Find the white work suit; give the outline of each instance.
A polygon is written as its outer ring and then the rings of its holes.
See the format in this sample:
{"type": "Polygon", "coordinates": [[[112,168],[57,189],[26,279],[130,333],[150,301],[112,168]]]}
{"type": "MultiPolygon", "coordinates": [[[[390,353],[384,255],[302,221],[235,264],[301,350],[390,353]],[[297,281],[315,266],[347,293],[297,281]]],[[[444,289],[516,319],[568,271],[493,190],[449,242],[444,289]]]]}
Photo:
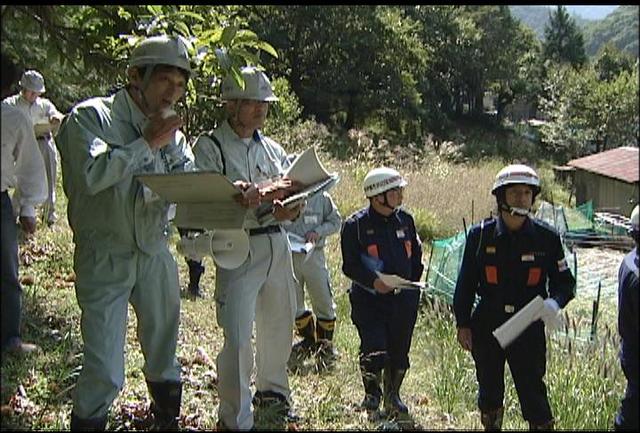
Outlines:
{"type": "MultiPolygon", "coordinates": [[[[295,309],[295,286],[290,249],[285,231],[281,228],[273,233],[259,234],[250,233],[259,225],[254,211],[249,211],[245,224],[250,240],[250,253],[244,263],[235,269],[217,268],[215,293],[217,320],[224,332],[224,345],[217,358],[219,407],[218,412],[219,419],[227,428],[245,430],[253,427],[252,398],[250,386],[253,366],[252,329],[255,320],[255,359],[257,367],[256,391],[275,391],[289,399],[290,391],[287,374],[287,361],[291,350],[293,325],[295,309]]],[[[193,148],[196,166],[200,170],[212,170],[222,173],[233,182],[239,180],[257,183],[281,174],[287,163],[287,155],[280,145],[256,131],[251,139],[241,140],[226,121],[211,133],[218,139],[220,147],[206,134],[200,135],[193,148]]]]}
{"type": "MultiPolygon", "coordinates": [[[[39,136],[35,136],[45,165],[48,188],[47,193],[47,199],[45,203],[45,217],[49,221],[53,221],[55,208],[57,171],[57,157],[56,146],[52,133],[39,136]]],[[[32,104],[28,101],[20,93],[9,97],[4,100],[7,104],[12,105],[19,109],[32,120],[33,125],[47,123],[49,123],[52,117],[57,117],[62,118],[62,115],[51,101],[45,98],[40,97],[32,104]]],[[[14,205],[20,201],[19,192],[17,191],[13,199],[14,205]]]]}
{"type": "Polygon", "coordinates": [[[160,150],[152,151],[142,135],[147,119],[131,98],[125,88],[110,97],[89,99],[75,107],[63,123],[56,139],[61,156],[64,191],[69,199],[68,216],[75,243],[74,264],[77,300],[82,311],[81,328],[84,345],[84,364],[74,392],[73,413],[82,419],[105,416],[124,382],[124,351],[128,302],[132,304],[138,320],[137,334],[145,360],[143,372],[147,382],[180,382],[180,368],[175,356],[180,312],[180,294],[177,265],[167,246],[169,204],[146,188],[133,177],[137,174],[192,170],[193,157],[183,134],[178,131],[172,141],[160,150]]]}
{"type": "Polygon", "coordinates": [[[1,150],[0,239],[1,252],[0,257],[0,273],[1,279],[0,292],[2,351],[21,341],[22,289],[19,279],[19,262],[16,219],[15,214],[26,217],[35,217],[35,205],[46,199],[46,184],[44,176],[44,165],[33,132],[31,121],[18,109],[8,104],[2,103],[1,112],[2,125],[1,132],[1,150]],[[14,212],[8,190],[13,188],[17,191],[21,191],[21,199],[14,212]]]}
{"type": "Polygon", "coordinates": [[[297,280],[296,289],[297,308],[296,318],[300,317],[306,310],[305,306],[304,291],[305,285],[308,290],[313,311],[319,320],[331,321],[335,319],[335,305],[332,294],[331,285],[324,252],[325,238],[330,235],[339,232],[342,220],[337,208],[328,192],[322,192],[309,199],[300,217],[294,222],[286,227],[287,231],[294,233],[304,238],[307,233],[313,231],[320,235],[314,247],[309,254],[293,252],[294,272],[297,280]]]}

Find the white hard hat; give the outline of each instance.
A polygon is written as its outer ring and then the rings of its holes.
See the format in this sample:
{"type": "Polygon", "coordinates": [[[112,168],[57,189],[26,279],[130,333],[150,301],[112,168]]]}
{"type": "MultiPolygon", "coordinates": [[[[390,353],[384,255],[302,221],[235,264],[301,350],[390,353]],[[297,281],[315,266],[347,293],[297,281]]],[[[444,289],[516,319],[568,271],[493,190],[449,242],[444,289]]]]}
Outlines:
{"type": "Polygon", "coordinates": [[[242,90],[231,74],[228,74],[222,82],[221,95],[223,100],[245,99],[266,102],[278,101],[278,99],[274,94],[270,81],[264,72],[258,70],[254,67],[245,67],[241,69],[241,74],[244,80],[244,88],[242,90]]]}
{"type": "Polygon", "coordinates": [[[537,173],[533,169],[528,166],[520,164],[513,164],[507,166],[500,170],[496,176],[491,193],[495,196],[499,189],[505,186],[515,184],[524,184],[532,187],[535,195],[540,192],[540,180],[537,173]]]}
{"type": "Polygon", "coordinates": [[[640,216],[640,212],[639,205],[636,205],[632,211],[630,218],[631,228],[631,229],[636,231],[640,230],[640,224],[639,220],[640,216]]]}
{"type": "Polygon", "coordinates": [[[369,198],[385,192],[396,187],[403,187],[407,185],[406,180],[394,169],[387,167],[378,167],[368,172],[364,180],[363,185],[365,196],[369,198]]]}
{"type": "Polygon", "coordinates": [[[20,86],[25,89],[40,93],[45,93],[45,88],[44,79],[42,75],[38,71],[34,70],[26,70],[23,74],[19,82],[20,86]]]}
{"type": "Polygon", "coordinates": [[[145,39],[138,45],[132,51],[129,63],[130,67],[142,67],[163,64],[177,67],[191,74],[191,70],[189,50],[189,42],[181,36],[173,37],[163,35],[150,37],[145,39]]]}

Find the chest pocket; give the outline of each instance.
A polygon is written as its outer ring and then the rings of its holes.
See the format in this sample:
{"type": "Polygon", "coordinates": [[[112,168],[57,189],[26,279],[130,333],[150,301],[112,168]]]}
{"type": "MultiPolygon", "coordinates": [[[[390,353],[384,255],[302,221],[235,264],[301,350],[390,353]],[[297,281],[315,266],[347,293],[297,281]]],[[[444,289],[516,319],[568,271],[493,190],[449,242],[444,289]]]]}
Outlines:
{"type": "Polygon", "coordinates": [[[303,223],[308,226],[317,226],[321,221],[320,214],[316,212],[310,211],[308,212],[304,212],[303,215],[303,223]]]}
{"type": "Polygon", "coordinates": [[[272,160],[265,152],[260,152],[256,159],[255,168],[252,174],[254,182],[259,182],[270,179],[282,173],[282,170],[280,162],[276,160],[272,160]]]}
{"type": "Polygon", "coordinates": [[[495,245],[481,245],[482,251],[479,251],[479,261],[484,279],[488,285],[497,285],[499,281],[498,262],[496,253],[497,253],[495,245]]]}
{"type": "Polygon", "coordinates": [[[545,277],[544,262],[544,257],[533,253],[528,253],[521,256],[523,272],[526,278],[526,287],[533,287],[538,286],[545,277]]]}

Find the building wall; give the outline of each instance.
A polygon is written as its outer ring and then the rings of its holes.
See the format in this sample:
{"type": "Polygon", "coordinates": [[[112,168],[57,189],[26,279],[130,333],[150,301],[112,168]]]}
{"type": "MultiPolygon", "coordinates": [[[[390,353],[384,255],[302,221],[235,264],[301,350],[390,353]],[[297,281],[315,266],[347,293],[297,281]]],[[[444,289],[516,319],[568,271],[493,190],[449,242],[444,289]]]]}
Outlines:
{"type": "Polygon", "coordinates": [[[581,204],[590,200],[593,200],[594,209],[603,208],[620,208],[621,215],[629,216],[635,204],[638,204],[640,191],[638,183],[632,184],[603,176],[580,169],[576,169],[575,176],[576,203],[581,204]]]}

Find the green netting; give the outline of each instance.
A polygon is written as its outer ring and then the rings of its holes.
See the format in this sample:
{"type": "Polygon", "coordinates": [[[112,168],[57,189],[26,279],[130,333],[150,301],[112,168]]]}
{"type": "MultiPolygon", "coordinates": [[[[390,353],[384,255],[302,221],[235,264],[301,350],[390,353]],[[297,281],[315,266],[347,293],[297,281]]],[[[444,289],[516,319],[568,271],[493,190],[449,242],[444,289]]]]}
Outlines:
{"type": "Polygon", "coordinates": [[[453,304],[453,295],[458,274],[462,260],[464,251],[466,237],[464,230],[454,236],[449,238],[432,241],[430,259],[428,266],[426,278],[427,286],[426,291],[430,294],[443,298],[449,304],[453,304]]]}

